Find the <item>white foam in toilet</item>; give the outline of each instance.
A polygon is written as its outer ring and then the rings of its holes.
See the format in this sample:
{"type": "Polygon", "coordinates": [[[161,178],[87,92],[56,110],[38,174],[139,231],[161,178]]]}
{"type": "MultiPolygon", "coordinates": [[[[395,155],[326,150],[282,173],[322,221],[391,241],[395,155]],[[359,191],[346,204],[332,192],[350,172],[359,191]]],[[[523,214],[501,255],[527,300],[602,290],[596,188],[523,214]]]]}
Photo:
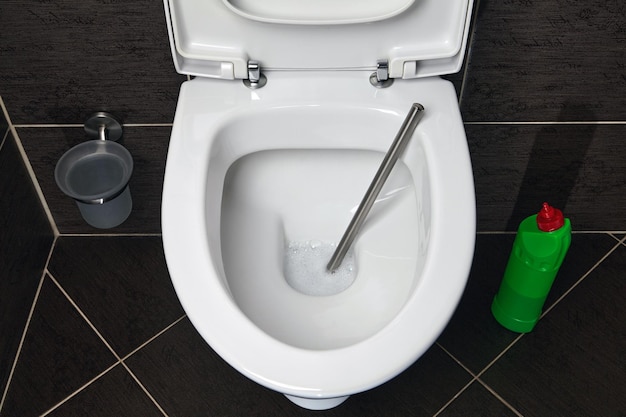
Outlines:
{"type": "Polygon", "coordinates": [[[357,272],[353,251],[349,250],[342,262],[336,270],[329,272],[326,267],[338,244],[315,240],[303,242],[295,241],[288,242],[284,257],[284,271],[285,279],[292,288],[306,295],[321,296],[335,295],[345,290],[354,282],[357,272]]]}
{"type": "MultiPolygon", "coordinates": [[[[417,258],[423,258],[418,243],[420,235],[419,212],[413,178],[402,160],[396,165],[353,246],[355,276],[348,274],[335,283],[318,276],[318,283],[311,283],[304,275],[313,267],[301,264],[304,257],[317,262],[317,271],[323,270],[334,249],[329,243],[338,242],[379,165],[385,153],[365,150],[278,149],[257,152],[243,156],[230,167],[224,183],[221,223],[222,255],[227,284],[235,301],[250,320],[270,335],[285,343],[308,349],[328,349],[347,346],[370,337],[392,320],[404,305],[421,276],[417,258]],[[326,242],[325,253],[314,254],[311,243],[319,249],[318,243],[326,242]],[[288,251],[295,249],[300,253],[290,260],[288,251]],[[307,254],[304,242],[311,250],[307,254]]],[[[343,267],[351,266],[349,258],[343,267]]]]}

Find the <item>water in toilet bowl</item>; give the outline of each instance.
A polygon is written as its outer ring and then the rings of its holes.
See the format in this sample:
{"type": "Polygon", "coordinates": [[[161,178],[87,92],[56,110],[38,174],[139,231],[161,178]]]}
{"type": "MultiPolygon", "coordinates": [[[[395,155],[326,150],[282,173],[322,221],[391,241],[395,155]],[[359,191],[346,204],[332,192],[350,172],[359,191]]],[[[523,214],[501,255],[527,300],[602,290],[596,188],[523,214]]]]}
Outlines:
{"type": "MultiPolygon", "coordinates": [[[[318,258],[319,266],[324,270],[340,237],[364,193],[384,154],[370,150],[281,149],[262,151],[246,155],[232,164],[224,181],[221,212],[221,253],[227,286],[236,304],[249,319],[269,335],[284,343],[307,349],[332,349],[350,345],[370,337],[392,320],[403,307],[419,283],[428,233],[421,206],[417,197],[424,189],[402,161],[396,166],[373,208],[361,233],[351,249],[354,253],[353,282],[348,279],[331,294],[310,294],[289,282],[291,273],[285,264],[290,247],[299,251],[304,244],[328,243],[327,254],[318,258]]],[[[292,259],[296,264],[302,259],[292,259]]]]}
{"type": "Polygon", "coordinates": [[[284,261],[284,269],[285,279],[292,288],[306,295],[321,296],[327,296],[337,294],[348,288],[354,281],[357,273],[354,253],[349,250],[340,266],[334,272],[329,272],[326,267],[328,261],[338,245],[328,242],[316,240],[311,241],[294,241],[288,242],[285,252],[284,261]]]}

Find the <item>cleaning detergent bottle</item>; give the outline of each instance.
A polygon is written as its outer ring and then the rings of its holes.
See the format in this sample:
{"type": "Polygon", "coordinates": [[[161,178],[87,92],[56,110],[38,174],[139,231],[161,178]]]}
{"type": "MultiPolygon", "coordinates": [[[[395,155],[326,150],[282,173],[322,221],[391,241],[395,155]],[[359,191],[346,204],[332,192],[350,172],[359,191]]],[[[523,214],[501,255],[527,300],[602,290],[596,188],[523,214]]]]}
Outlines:
{"type": "Polygon", "coordinates": [[[518,230],[500,288],[493,301],[491,308],[493,315],[499,323],[508,329],[520,333],[526,333],[531,331],[539,319],[544,304],[553,282],[571,243],[571,227],[570,220],[563,217],[561,210],[552,207],[547,203],[543,203],[543,207],[538,214],[529,217],[522,221],[518,230]]]}

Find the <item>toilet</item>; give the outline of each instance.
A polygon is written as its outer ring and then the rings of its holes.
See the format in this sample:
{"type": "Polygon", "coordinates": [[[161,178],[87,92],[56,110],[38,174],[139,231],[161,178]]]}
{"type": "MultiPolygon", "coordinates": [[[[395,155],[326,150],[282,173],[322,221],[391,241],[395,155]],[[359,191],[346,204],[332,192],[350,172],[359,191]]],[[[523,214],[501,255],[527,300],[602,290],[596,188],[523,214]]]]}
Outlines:
{"type": "Polygon", "coordinates": [[[433,344],[451,317],[465,288],[475,243],[475,196],[468,148],[454,86],[438,76],[456,72],[462,66],[473,0],[390,0],[383,2],[320,0],[313,2],[277,0],[164,0],[170,43],[177,72],[195,77],[181,86],[168,152],[162,200],[162,238],[171,281],[188,317],[201,336],[228,364],[250,379],[285,396],[301,407],[318,410],[336,407],[353,394],[376,388],[408,368],[433,344]],[[425,107],[425,114],[384,186],[342,266],[347,275],[327,274],[310,280],[309,273],[325,261],[341,237],[409,109],[417,101],[425,107]]]}

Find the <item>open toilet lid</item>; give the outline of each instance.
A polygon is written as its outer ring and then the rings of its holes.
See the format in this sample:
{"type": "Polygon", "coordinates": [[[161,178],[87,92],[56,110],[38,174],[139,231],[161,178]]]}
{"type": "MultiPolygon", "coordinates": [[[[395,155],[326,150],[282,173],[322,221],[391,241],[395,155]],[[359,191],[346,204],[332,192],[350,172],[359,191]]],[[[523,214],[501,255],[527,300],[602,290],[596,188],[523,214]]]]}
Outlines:
{"type": "Polygon", "coordinates": [[[264,70],[374,70],[378,61],[388,61],[390,78],[414,78],[453,73],[459,70],[463,59],[469,28],[473,0],[205,0],[164,0],[170,42],[176,68],[179,73],[207,77],[229,79],[248,79],[247,61],[257,60],[264,70]]]}

